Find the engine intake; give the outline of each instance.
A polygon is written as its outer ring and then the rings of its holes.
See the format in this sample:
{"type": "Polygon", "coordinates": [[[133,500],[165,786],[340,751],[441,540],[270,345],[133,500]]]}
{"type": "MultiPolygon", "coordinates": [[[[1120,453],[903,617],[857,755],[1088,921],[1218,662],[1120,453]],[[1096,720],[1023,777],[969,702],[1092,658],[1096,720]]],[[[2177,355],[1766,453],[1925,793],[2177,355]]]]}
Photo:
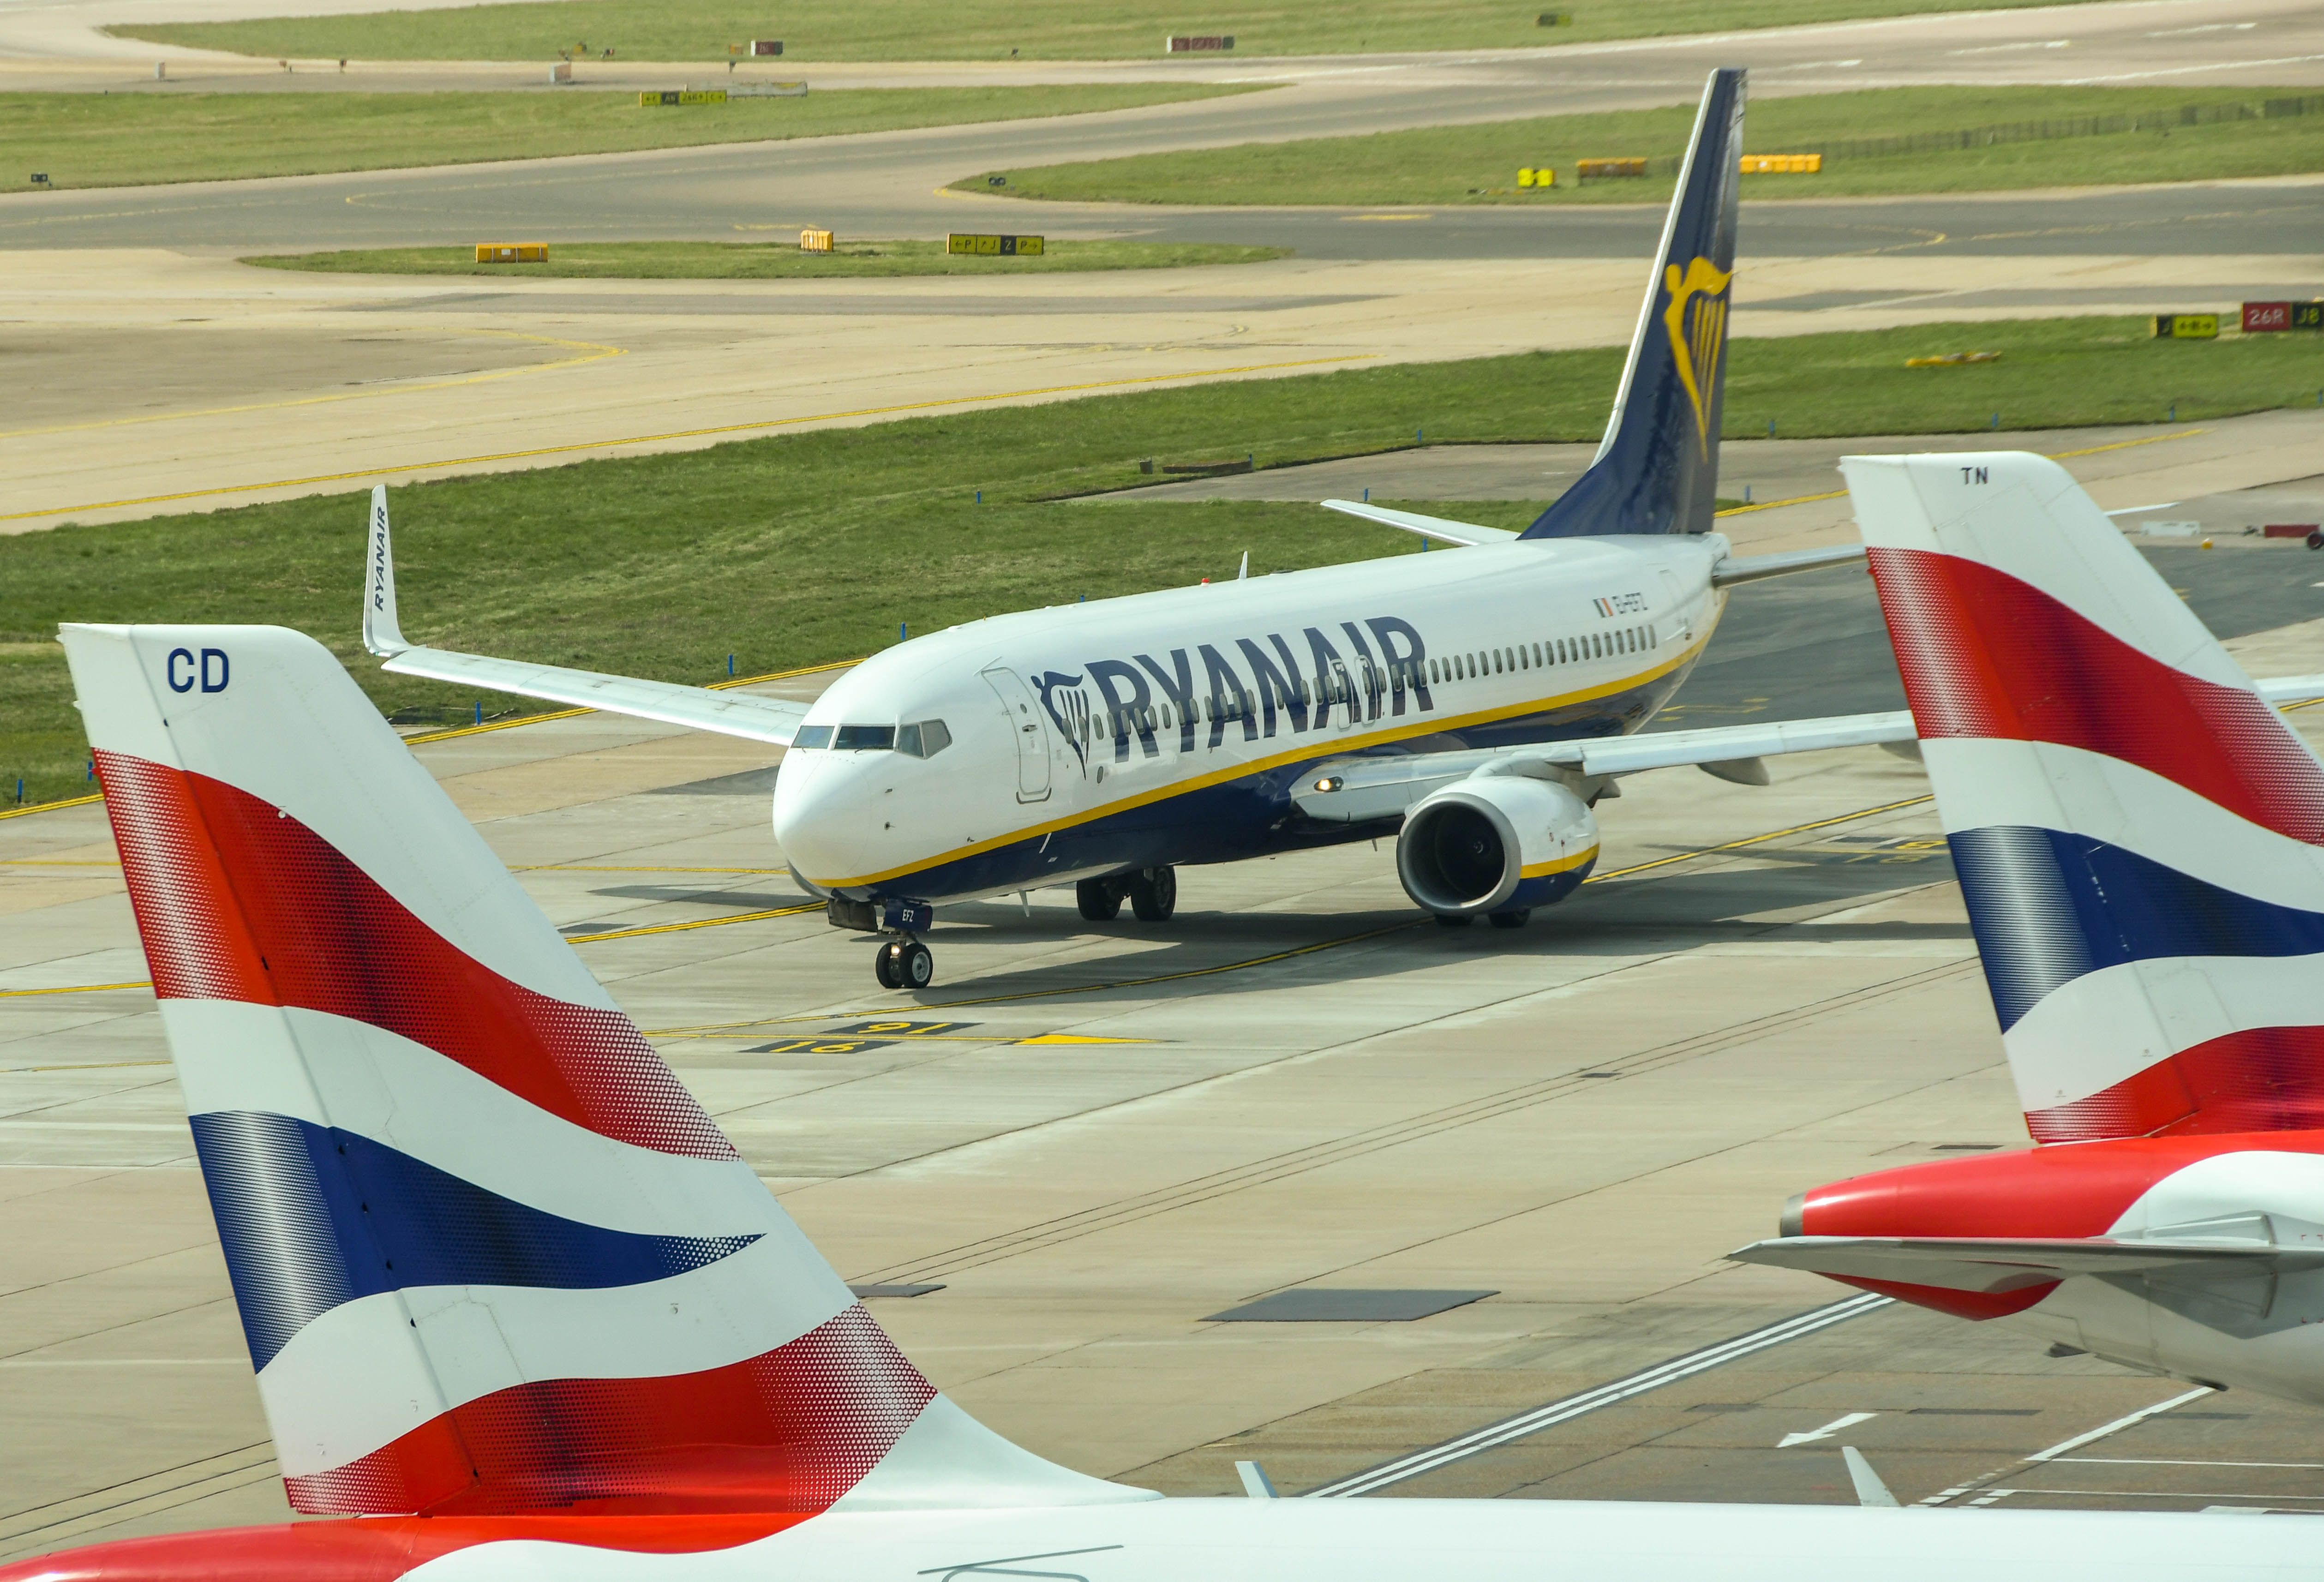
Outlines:
{"type": "Polygon", "coordinates": [[[1595,860],[1600,842],[1594,817],[1580,798],[1560,782],[1507,773],[1475,774],[1434,792],[1410,810],[1397,841],[1397,868],[1403,886],[1416,903],[1438,915],[1458,917],[1527,909],[1561,899],[1582,883],[1595,860]]]}

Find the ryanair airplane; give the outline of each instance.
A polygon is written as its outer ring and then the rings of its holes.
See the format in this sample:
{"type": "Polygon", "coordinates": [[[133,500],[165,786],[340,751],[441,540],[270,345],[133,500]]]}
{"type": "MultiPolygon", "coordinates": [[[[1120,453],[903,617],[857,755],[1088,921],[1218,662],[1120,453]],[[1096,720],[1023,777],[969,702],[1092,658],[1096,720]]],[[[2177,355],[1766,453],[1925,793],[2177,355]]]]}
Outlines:
{"type": "Polygon", "coordinates": [[[1593,807],[1625,772],[1687,763],[1738,783],[1766,784],[1762,754],[1913,737],[1908,713],[1639,735],[1704,650],[1734,584],[1860,558],[1858,547],[1738,559],[1712,527],[1727,329],[1734,266],[1746,74],[1723,68],[1708,82],[1609,422],[1593,464],[1565,495],[1518,534],[1336,500],[1325,505],[1456,546],[1455,552],[1381,560],[996,616],[903,643],[855,666],[811,706],[412,646],[398,630],[383,488],[374,493],[364,641],[389,670],[694,726],[788,747],[773,799],[773,832],[797,878],[826,902],[833,924],[883,936],[875,967],[883,986],[922,988],[934,974],[924,935],[936,903],[1073,884],[1084,919],[1167,921],[1176,905],[1176,867],[1391,835],[1406,893],[1445,924],[1516,926],[1582,882],[1600,850],[1593,807]]]}

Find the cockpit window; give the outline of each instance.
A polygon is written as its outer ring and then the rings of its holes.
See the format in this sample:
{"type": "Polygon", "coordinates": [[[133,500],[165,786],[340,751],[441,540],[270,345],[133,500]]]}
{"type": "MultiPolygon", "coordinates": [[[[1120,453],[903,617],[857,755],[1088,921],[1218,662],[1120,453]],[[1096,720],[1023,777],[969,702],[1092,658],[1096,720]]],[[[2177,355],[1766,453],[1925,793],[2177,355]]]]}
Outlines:
{"type": "Polygon", "coordinates": [[[896,731],[895,750],[922,758],[932,757],[952,744],[947,726],[941,720],[929,720],[900,726],[896,731]]]}
{"type": "Polygon", "coordinates": [[[802,726],[797,733],[791,744],[792,748],[819,749],[829,747],[834,729],[829,726],[802,726]]]}
{"type": "Polygon", "coordinates": [[[833,747],[840,751],[891,751],[896,745],[897,728],[891,725],[843,725],[836,728],[833,747]]]}

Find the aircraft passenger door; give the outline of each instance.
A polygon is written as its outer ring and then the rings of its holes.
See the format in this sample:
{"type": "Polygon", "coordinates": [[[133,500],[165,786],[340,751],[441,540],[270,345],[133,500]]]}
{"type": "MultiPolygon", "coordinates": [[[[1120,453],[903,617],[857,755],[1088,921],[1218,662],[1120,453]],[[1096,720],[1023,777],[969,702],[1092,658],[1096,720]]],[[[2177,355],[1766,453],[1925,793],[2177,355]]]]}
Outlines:
{"type": "Polygon", "coordinates": [[[1665,568],[1660,574],[1667,592],[1673,602],[1673,609],[1668,621],[1668,629],[1674,630],[1681,641],[1692,642],[1692,625],[1691,612],[1678,578],[1665,568]]]}
{"type": "Polygon", "coordinates": [[[998,696],[1013,726],[1019,779],[1018,799],[1021,803],[1047,800],[1051,791],[1050,744],[1046,714],[1023,680],[1004,665],[996,665],[981,672],[998,696]]]}

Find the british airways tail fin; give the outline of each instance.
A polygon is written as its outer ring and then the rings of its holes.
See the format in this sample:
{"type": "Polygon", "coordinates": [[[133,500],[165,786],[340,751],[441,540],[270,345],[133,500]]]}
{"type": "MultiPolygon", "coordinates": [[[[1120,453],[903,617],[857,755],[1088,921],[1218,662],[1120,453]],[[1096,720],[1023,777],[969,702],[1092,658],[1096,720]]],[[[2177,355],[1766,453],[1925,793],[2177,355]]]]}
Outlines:
{"type": "Polygon", "coordinates": [[[907,1361],[327,652],[302,634],[271,627],[66,626],[62,634],[263,1399],[292,1505],[308,1513],[811,1513],[833,1506],[1046,1505],[1144,1496],[1045,1463],[974,1424],[907,1361]]]}
{"type": "Polygon", "coordinates": [[[2027,453],[1844,458],[1843,464],[2031,1133],[2040,1141],[2324,1127],[2324,767],[2195,616],[2059,465],[2027,453]]]}
{"type": "Polygon", "coordinates": [[[1715,511],[1718,451],[1738,210],[1738,196],[1746,89],[1743,68],[1714,69],[1706,87],[1609,424],[1592,464],[1573,486],[1525,531],[1523,538],[1708,532],[1715,511]]]}

